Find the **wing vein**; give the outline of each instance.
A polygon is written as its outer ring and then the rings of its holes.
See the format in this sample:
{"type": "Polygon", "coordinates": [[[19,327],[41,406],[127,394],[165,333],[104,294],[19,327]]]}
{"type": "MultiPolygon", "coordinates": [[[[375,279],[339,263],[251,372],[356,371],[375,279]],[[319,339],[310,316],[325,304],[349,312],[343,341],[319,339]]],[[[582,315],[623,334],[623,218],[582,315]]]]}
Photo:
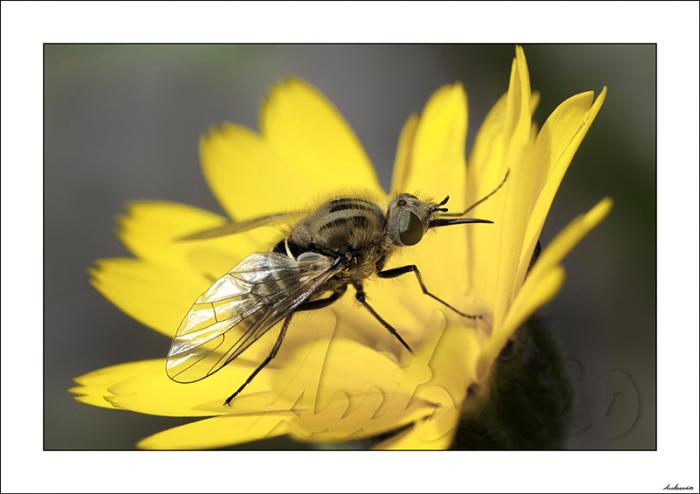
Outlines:
{"type": "Polygon", "coordinates": [[[211,287],[201,295],[187,313],[173,340],[167,361],[168,376],[179,382],[195,382],[215,373],[233,360],[281,320],[294,311],[296,307],[322,287],[324,283],[339,271],[338,261],[317,253],[304,253],[296,259],[282,254],[272,252],[264,254],[252,254],[213,283],[211,287]]]}

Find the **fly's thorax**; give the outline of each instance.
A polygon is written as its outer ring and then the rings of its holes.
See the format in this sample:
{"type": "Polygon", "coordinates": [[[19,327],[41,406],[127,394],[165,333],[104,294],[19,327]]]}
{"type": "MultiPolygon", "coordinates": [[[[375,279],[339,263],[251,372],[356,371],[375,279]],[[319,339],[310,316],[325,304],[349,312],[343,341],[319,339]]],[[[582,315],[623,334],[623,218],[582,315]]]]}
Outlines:
{"type": "Polygon", "coordinates": [[[386,221],[385,214],[379,206],[370,200],[353,196],[335,198],[324,203],[294,227],[290,236],[291,241],[306,247],[315,247],[332,252],[360,251],[382,243],[385,235],[386,221]]]}
{"type": "Polygon", "coordinates": [[[323,288],[332,291],[339,287],[360,282],[360,283],[378,272],[383,265],[384,261],[390,253],[380,245],[373,245],[372,247],[347,252],[342,262],[343,269],[332,278],[323,288]]]}

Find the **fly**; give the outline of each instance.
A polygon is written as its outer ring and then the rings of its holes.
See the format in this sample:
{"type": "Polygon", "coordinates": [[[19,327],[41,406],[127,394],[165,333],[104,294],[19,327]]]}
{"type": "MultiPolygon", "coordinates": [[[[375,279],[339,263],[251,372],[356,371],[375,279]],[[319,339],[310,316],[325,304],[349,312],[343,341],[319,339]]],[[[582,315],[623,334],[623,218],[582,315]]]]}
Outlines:
{"type": "Polygon", "coordinates": [[[251,374],[224,402],[228,405],[276,355],[281,345],[294,313],[326,307],[342,296],[350,284],[354,287],[356,300],[412,354],[412,349],[393,326],[381,317],[367,301],[363,283],[368,277],[393,278],[413,272],[424,294],[465,318],[479,318],[462,312],[428,290],[416,264],[384,270],[385,262],[397,248],[418,244],[429,229],[460,224],[487,223],[491,220],[463,217],[499,190],[508,179],[508,171],[500,184],[487,195],[461,212],[452,214],[444,207],[450,196],[437,203],[422,200],[413,195],[404,193],[395,196],[385,210],[371,200],[358,196],[341,196],[330,199],[312,211],[273,214],[242,222],[225,224],[216,228],[188,235],[179,240],[192,240],[217,237],[296,219],[290,233],[269,252],[250,255],[216,281],[194,303],[179,326],[168,354],[166,368],[168,376],[178,383],[192,383],[208,377],[232,361],[269,330],[282,320],[281,330],[270,353],[251,374]]]}

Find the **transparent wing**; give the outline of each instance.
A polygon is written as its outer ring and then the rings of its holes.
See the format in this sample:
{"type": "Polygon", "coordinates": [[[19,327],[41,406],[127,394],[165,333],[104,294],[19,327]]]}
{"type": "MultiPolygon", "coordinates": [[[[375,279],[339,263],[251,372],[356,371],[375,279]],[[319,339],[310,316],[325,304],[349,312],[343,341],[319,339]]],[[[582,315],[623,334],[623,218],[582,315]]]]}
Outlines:
{"type": "Polygon", "coordinates": [[[175,381],[184,383],[197,381],[214,373],[234,359],[278,322],[288,315],[326,281],[338,272],[337,263],[331,258],[315,253],[304,253],[296,259],[278,253],[252,254],[219,279],[197,299],[181,323],[174,338],[168,355],[166,367],[168,376],[175,381]]]}
{"type": "Polygon", "coordinates": [[[217,227],[193,233],[179,238],[178,240],[197,240],[213,238],[244,232],[258,227],[279,224],[304,214],[303,210],[293,212],[277,213],[245,221],[233,223],[225,223],[217,227]]]}

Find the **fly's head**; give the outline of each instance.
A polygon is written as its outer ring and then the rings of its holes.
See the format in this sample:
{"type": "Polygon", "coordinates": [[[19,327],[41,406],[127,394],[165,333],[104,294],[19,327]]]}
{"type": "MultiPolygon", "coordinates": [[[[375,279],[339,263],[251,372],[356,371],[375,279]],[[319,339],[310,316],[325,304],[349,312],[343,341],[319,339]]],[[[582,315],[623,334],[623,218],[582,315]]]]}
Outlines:
{"type": "Polygon", "coordinates": [[[493,223],[489,220],[459,217],[459,214],[449,213],[445,205],[449,201],[449,196],[438,203],[431,201],[424,201],[413,195],[405,193],[401,193],[392,199],[388,207],[387,216],[387,234],[392,243],[396,246],[411,246],[419,243],[428,229],[451,225],[471,223],[493,223]]]}

